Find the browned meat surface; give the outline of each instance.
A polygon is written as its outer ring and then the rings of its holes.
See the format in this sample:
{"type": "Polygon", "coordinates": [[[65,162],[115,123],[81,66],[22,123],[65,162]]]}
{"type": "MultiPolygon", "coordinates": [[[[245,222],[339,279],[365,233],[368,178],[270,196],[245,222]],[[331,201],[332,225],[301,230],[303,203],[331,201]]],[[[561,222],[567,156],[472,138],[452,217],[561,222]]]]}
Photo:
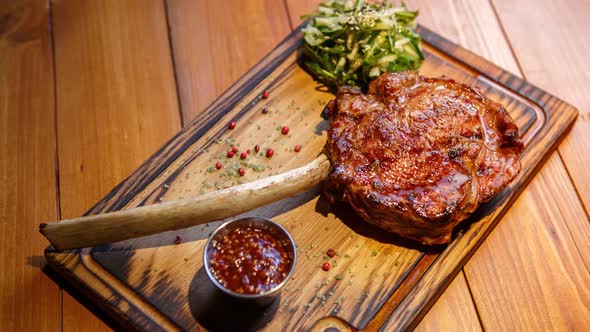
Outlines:
{"type": "Polygon", "coordinates": [[[337,199],[346,201],[365,220],[387,230],[429,245],[449,242],[453,228],[461,221],[469,217],[481,203],[487,201],[504,188],[520,171],[519,156],[523,149],[516,125],[504,107],[471,88],[447,78],[426,78],[414,72],[384,73],[370,84],[368,94],[349,88],[342,88],[326,108],[330,123],[325,150],[332,162],[331,172],[323,190],[331,200],[337,199]]]}

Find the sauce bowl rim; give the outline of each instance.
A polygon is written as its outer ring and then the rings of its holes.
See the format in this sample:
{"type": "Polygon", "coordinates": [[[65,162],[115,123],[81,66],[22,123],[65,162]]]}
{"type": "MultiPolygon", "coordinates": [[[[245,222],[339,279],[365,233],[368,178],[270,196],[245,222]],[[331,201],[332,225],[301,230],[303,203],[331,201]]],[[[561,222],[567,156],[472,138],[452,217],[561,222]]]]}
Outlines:
{"type": "MultiPolygon", "coordinates": [[[[236,298],[248,300],[249,299],[259,299],[274,296],[287,282],[291,277],[295,269],[297,258],[297,250],[295,242],[289,232],[284,227],[270,219],[253,216],[251,217],[246,217],[236,218],[223,223],[209,237],[205,245],[203,252],[203,258],[205,271],[208,277],[219,290],[228,295],[236,298]],[[213,248],[213,240],[217,234],[226,229],[233,224],[241,222],[246,222],[250,220],[263,224],[268,224],[282,232],[286,239],[276,239],[280,241],[287,240],[291,243],[292,250],[285,248],[292,256],[292,260],[289,271],[283,281],[268,291],[262,293],[252,294],[244,294],[235,292],[223,286],[213,275],[211,271],[211,266],[208,259],[209,253],[213,248]]],[[[256,228],[256,224],[251,225],[256,228]]]]}

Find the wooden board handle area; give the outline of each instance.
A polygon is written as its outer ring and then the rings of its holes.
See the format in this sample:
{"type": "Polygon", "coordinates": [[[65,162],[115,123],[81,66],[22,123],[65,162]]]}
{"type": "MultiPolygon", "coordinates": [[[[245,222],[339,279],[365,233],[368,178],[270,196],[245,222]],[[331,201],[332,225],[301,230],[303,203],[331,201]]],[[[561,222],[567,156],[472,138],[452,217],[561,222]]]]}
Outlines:
{"type": "Polygon", "coordinates": [[[230,188],[208,193],[192,198],[172,201],[120,211],[89,216],[55,222],[41,224],[39,230],[51,243],[58,250],[66,250],[93,246],[125,240],[172,230],[176,230],[195,226],[237,215],[296,194],[312,187],[328,176],[330,163],[325,154],[321,155],[308,164],[294,170],[230,188]]]}

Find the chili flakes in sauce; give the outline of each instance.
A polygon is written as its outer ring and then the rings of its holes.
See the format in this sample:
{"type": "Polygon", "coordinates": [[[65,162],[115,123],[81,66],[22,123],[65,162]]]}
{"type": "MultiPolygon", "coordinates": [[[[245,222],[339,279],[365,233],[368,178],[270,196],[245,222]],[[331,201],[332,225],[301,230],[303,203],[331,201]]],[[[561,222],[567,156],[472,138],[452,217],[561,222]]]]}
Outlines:
{"type": "Polygon", "coordinates": [[[291,261],[290,256],[282,244],[269,233],[261,229],[250,227],[239,227],[232,230],[220,241],[215,244],[210,260],[211,271],[215,279],[226,288],[237,293],[246,294],[258,294],[267,292],[282,282],[288,274],[291,261]]]}

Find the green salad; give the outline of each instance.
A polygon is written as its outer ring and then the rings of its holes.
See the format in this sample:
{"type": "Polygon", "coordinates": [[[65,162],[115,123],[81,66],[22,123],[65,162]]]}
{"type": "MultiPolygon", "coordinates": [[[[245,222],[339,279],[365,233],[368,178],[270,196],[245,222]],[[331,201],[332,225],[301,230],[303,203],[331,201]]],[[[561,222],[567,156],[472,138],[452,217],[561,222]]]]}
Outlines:
{"type": "Polygon", "coordinates": [[[402,3],[399,7],[384,1],[378,4],[367,4],[363,1],[328,0],[321,3],[315,12],[306,16],[310,19],[309,23],[303,30],[303,63],[307,69],[326,85],[332,88],[344,85],[355,86],[365,88],[372,79],[387,71],[417,70],[422,64],[424,57],[420,44],[420,37],[415,31],[415,19],[418,15],[418,11],[411,11],[402,3]]]}

